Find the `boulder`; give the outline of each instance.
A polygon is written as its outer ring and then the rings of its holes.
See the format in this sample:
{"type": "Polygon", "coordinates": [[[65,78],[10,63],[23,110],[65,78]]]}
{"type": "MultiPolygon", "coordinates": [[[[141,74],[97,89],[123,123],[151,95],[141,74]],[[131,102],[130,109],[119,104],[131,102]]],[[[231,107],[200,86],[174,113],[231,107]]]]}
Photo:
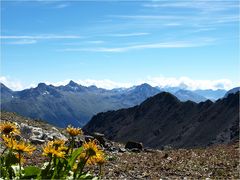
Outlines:
{"type": "Polygon", "coordinates": [[[118,152],[124,153],[125,151],[126,153],[126,149],[124,148],[119,148],[118,152]]]}
{"type": "Polygon", "coordinates": [[[125,146],[125,148],[130,150],[133,149],[139,149],[140,151],[144,148],[143,147],[142,143],[132,141],[128,141],[125,146]]]}
{"type": "Polygon", "coordinates": [[[93,132],[93,137],[98,140],[100,144],[104,147],[105,147],[106,141],[104,134],[99,133],[95,132],[94,134],[93,132]]]}
{"type": "Polygon", "coordinates": [[[25,124],[21,123],[20,128],[21,135],[23,138],[28,139],[31,137],[32,133],[32,127],[25,124]]]}
{"type": "Polygon", "coordinates": [[[139,153],[141,152],[141,150],[137,148],[133,148],[129,150],[132,152],[139,153]]]}
{"type": "Polygon", "coordinates": [[[38,144],[44,144],[45,142],[45,140],[34,138],[36,137],[32,137],[31,139],[30,137],[30,142],[33,144],[37,145],[38,144]]]}

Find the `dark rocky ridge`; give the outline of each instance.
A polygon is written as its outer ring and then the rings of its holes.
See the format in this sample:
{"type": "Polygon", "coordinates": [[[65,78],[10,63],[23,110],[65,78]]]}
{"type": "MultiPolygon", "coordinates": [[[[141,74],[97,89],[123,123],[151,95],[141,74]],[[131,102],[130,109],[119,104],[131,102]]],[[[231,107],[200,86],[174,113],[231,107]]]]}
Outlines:
{"type": "Polygon", "coordinates": [[[168,93],[163,92],[154,96],[154,97],[149,98],[138,106],[126,109],[122,109],[117,111],[109,111],[105,113],[100,113],[94,116],[88,124],[84,128],[84,130],[90,133],[97,131],[98,132],[103,133],[111,140],[125,142],[130,141],[128,140],[142,142],[145,146],[155,148],[160,148],[167,145],[179,148],[180,147],[192,147],[207,146],[212,144],[227,143],[238,139],[239,133],[239,93],[234,94],[230,94],[225,98],[219,100],[214,103],[209,100],[198,104],[190,101],[185,102],[181,102],[174,96],[168,93]]]}

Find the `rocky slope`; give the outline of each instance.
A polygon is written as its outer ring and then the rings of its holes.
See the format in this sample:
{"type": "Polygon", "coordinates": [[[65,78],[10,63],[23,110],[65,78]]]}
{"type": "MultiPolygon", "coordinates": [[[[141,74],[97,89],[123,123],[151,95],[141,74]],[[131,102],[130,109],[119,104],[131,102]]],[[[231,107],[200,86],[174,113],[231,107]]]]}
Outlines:
{"type": "Polygon", "coordinates": [[[122,109],[117,111],[111,111],[104,113],[100,113],[93,117],[89,123],[84,128],[84,130],[90,133],[97,131],[98,132],[103,133],[111,140],[125,142],[130,140],[135,141],[142,142],[145,146],[153,148],[161,148],[167,145],[177,148],[207,146],[213,144],[224,143],[228,143],[237,139],[239,135],[239,93],[235,94],[229,94],[227,98],[221,99],[214,103],[209,100],[198,104],[190,101],[185,102],[181,102],[171,94],[164,92],[148,99],[138,106],[126,109],[122,109]]]}
{"type": "MultiPolygon", "coordinates": [[[[137,151],[133,149],[125,149],[123,144],[106,140],[101,134],[97,135],[105,140],[101,145],[107,156],[107,161],[102,168],[103,173],[102,175],[102,179],[181,179],[185,178],[192,179],[201,179],[205,178],[216,179],[239,179],[239,146],[238,142],[232,144],[213,146],[207,148],[185,149],[173,149],[166,147],[162,150],[156,150],[143,148],[142,150],[137,151]]],[[[55,138],[63,138],[64,134],[63,129],[58,128],[44,122],[35,120],[20,116],[14,113],[5,112],[1,112],[1,121],[10,121],[16,123],[21,127],[24,125],[30,128],[33,127],[31,136],[35,136],[37,132],[43,132],[46,134],[51,134],[55,133],[62,134],[55,138]]],[[[40,167],[45,162],[50,160],[42,156],[41,145],[35,144],[37,146],[37,150],[32,155],[25,156],[26,162],[22,165],[36,165],[40,167]]],[[[99,168],[95,166],[88,166],[87,169],[93,174],[99,174],[99,168]]],[[[92,138],[91,136],[85,135],[85,138],[92,138]]],[[[44,141],[47,141],[51,139],[45,138],[44,141]]]]}

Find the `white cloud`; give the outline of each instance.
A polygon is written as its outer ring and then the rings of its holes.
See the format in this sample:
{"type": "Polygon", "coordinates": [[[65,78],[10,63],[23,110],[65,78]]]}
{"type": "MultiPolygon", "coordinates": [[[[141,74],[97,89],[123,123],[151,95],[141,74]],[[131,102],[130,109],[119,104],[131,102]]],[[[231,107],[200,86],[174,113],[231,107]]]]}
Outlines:
{"type": "MultiPolygon", "coordinates": [[[[125,83],[117,82],[107,79],[100,80],[88,79],[83,80],[79,79],[80,80],[75,80],[73,81],[84,86],[89,86],[94,85],[100,88],[108,89],[119,88],[125,88],[130,87],[133,85],[130,83],[125,83]]],[[[67,79],[62,81],[56,82],[52,82],[54,83],[47,81],[48,82],[44,82],[49,85],[51,84],[52,85],[56,86],[67,85],[71,79],[67,79]]]]}
{"type": "Polygon", "coordinates": [[[86,41],[87,43],[94,44],[101,44],[105,42],[106,41],[99,40],[96,40],[92,41],[86,41]]]}
{"type": "Polygon", "coordinates": [[[0,39],[77,39],[82,38],[82,36],[74,35],[53,35],[45,34],[47,35],[41,35],[30,36],[28,35],[18,36],[12,35],[14,36],[0,36],[0,39]]]}
{"type": "Polygon", "coordinates": [[[67,48],[59,50],[61,51],[70,51],[75,52],[79,51],[94,52],[124,52],[132,50],[151,49],[171,48],[181,48],[198,47],[207,45],[212,44],[215,40],[216,39],[208,38],[204,38],[204,39],[193,41],[184,41],[166,42],[157,43],[141,44],[131,46],[121,47],[105,47],[87,48],[67,48]]]}
{"type": "Polygon", "coordinates": [[[19,45],[33,44],[37,43],[37,41],[33,39],[20,39],[20,40],[9,42],[2,43],[4,44],[19,45]]]}
{"type": "Polygon", "coordinates": [[[126,37],[137,36],[141,36],[148,35],[151,33],[138,32],[140,33],[128,33],[114,34],[109,34],[109,36],[118,37],[126,37]]]}
{"type": "Polygon", "coordinates": [[[130,87],[133,85],[130,83],[116,82],[108,79],[100,80],[87,79],[85,80],[77,80],[76,82],[83,85],[88,86],[95,85],[95,86],[107,89],[120,88],[125,88],[130,87]]]}
{"type": "MultiPolygon", "coordinates": [[[[157,77],[148,77],[144,79],[141,79],[130,82],[119,82],[108,79],[99,80],[93,79],[74,79],[73,81],[84,86],[89,86],[94,85],[100,88],[108,89],[119,88],[127,88],[131,87],[135,85],[139,85],[145,83],[147,83],[154,87],[158,86],[162,88],[167,87],[177,87],[179,86],[190,90],[203,89],[214,89],[212,90],[220,89],[224,89],[228,90],[237,85],[232,83],[232,81],[228,79],[206,80],[195,80],[188,77],[168,77],[161,76],[157,77]]],[[[20,90],[32,87],[36,87],[38,85],[34,83],[27,86],[23,86],[22,82],[11,80],[5,77],[0,77],[0,81],[8,87],[13,90],[20,90]]],[[[44,83],[51,85],[49,84],[56,86],[67,85],[71,79],[67,79],[62,81],[57,82],[53,82],[45,81],[44,83]]]]}
{"type": "MultiPolygon", "coordinates": [[[[180,78],[172,77],[167,77],[162,76],[158,77],[148,77],[144,79],[137,80],[133,82],[119,82],[113,81],[109,79],[98,80],[92,79],[75,80],[73,81],[84,86],[89,86],[94,85],[100,88],[108,89],[119,88],[127,88],[131,87],[135,85],[139,85],[145,83],[147,83],[154,87],[157,86],[164,88],[165,87],[175,87],[180,86],[190,90],[203,89],[228,89],[226,90],[233,88],[234,86],[231,80],[227,79],[207,80],[194,80],[188,77],[178,77],[180,78]]],[[[70,79],[69,79],[62,81],[53,83],[47,82],[45,83],[47,84],[51,84],[55,86],[65,85],[69,83],[70,79]]]]}
{"type": "Polygon", "coordinates": [[[143,4],[144,7],[155,8],[185,8],[194,9],[198,9],[205,12],[223,11],[232,9],[233,8],[238,8],[239,6],[240,5],[236,2],[238,1],[223,1],[201,0],[197,0],[193,1],[189,1],[177,2],[178,1],[171,2],[157,2],[147,3],[143,4]]]}
{"type": "Polygon", "coordinates": [[[9,88],[13,90],[20,90],[24,89],[24,87],[22,83],[18,81],[10,79],[4,76],[0,76],[0,82],[7,86],[9,88]]]}
{"type": "Polygon", "coordinates": [[[59,4],[54,7],[56,9],[61,9],[69,6],[69,4],[59,4]]]}
{"type": "Polygon", "coordinates": [[[163,77],[149,77],[144,81],[142,82],[146,82],[153,86],[166,87],[170,87],[183,86],[190,90],[201,89],[215,89],[213,90],[220,89],[231,89],[233,86],[233,84],[231,80],[227,79],[209,80],[194,80],[188,77],[178,77],[180,78],[172,77],[167,77],[161,76],[163,77]]]}

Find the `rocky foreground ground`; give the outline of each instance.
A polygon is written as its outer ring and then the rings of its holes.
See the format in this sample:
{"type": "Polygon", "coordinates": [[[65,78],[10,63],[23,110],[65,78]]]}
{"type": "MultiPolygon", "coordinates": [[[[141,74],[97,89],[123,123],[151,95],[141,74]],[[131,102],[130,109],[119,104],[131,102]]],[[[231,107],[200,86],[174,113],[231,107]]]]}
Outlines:
{"type": "MultiPolygon", "coordinates": [[[[212,146],[207,148],[187,149],[175,149],[155,150],[149,149],[137,150],[139,149],[128,150],[124,148],[124,144],[106,141],[104,148],[108,158],[108,160],[102,168],[102,178],[105,179],[171,179],[175,178],[180,179],[186,178],[199,179],[205,178],[216,179],[239,179],[239,173],[240,169],[239,160],[239,142],[235,142],[231,144],[212,146]]],[[[33,121],[20,116],[18,116],[12,113],[1,113],[1,120],[8,120],[16,122],[19,124],[28,124],[28,126],[33,127],[42,128],[43,132],[40,132],[42,139],[38,139],[45,141],[52,138],[52,136],[64,136],[64,134],[59,135],[63,130],[51,126],[40,121],[33,121]]],[[[38,148],[37,149],[32,156],[26,156],[26,165],[32,164],[40,166],[48,159],[41,155],[41,141],[35,140],[41,136],[37,132],[33,140],[38,148]]],[[[94,169],[87,167],[92,174],[99,174],[99,168],[94,169]]]]}

